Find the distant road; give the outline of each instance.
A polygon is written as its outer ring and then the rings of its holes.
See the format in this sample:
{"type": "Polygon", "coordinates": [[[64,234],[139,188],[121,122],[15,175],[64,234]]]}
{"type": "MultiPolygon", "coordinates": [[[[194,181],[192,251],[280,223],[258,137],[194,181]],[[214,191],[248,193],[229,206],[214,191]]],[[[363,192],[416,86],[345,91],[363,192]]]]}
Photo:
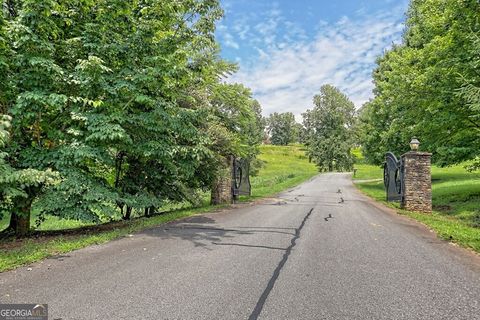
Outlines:
{"type": "Polygon", "coordinates": [[[195,217],[156,228],[102,245],[94,246],[36,264],[28,272],[26,267],[0,274],[0,303],[48,303],[51,319],[281,319],[480,319],[480,257],[438,239],[424,227],[405,218],[380,209],[355,190],[347,174],[323,174],[297,188],[256,205],[195,217]]]}

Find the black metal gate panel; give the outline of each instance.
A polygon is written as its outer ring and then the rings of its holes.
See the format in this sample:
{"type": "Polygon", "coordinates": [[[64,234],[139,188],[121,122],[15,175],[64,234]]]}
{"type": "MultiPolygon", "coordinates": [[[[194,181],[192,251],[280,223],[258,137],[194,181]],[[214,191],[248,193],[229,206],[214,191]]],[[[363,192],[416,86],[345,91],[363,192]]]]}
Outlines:
{"type": "Polygon", "coordinates": [[[234,197],[237,198],[241,195],[246,195],[251,196],[251,185],[249,177],[250,163],[249,159],[234,159],[233,167],[232,188],[234,197]]]}
{"type": "Polygon", "coordinates": [[[386,197],[387,201],[401,201],[403,196],[403,164],[396,157],[392,152],[388,152],[385,157],[384,172],[384,183],[386,191],[386,197]]]}

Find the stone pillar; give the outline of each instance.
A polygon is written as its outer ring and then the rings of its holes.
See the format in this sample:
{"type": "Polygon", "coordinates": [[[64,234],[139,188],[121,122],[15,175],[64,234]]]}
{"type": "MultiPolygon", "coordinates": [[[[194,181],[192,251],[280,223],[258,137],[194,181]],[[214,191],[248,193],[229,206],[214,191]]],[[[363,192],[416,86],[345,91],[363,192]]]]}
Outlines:
{"type": "Polygon", "coordinates": [[[401,156],[403,166],[404,182],[403,199],[402,197],[401,207],[406,210],[429,213],[432,213],[432,198],[431,175],[431,153],[411,151],[401,156]]]}
{"type": "Polygon", "coordinates": [[[215,205],[222,204],[229,204],[233,202],[232,185],[232,175],[233,161],[233,157],[229,156],[225,158],[225,159],[223,168],[220,168],[219,173],[212,186],[211,197],[211,204],[215,205]]]}

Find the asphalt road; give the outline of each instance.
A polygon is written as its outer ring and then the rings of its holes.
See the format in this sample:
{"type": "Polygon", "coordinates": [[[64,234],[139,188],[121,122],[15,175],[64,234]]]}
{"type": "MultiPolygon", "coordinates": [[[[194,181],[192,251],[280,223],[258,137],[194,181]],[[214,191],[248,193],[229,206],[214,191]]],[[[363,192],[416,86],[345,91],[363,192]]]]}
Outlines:
{"type": "Polygon", "coordinates": [[[259,204],[191,218],[152,229],[107,244],[90,247],[32,265],[29,272],[26,267],[0,274],[0,302],[5,303],[48,303],[51,319],[337,319],[480,319],[480,260],[477,256],[438,239],[424,227],[374,204],[356,191],[347,174],[323,174],[297,188],[259,204]]]}

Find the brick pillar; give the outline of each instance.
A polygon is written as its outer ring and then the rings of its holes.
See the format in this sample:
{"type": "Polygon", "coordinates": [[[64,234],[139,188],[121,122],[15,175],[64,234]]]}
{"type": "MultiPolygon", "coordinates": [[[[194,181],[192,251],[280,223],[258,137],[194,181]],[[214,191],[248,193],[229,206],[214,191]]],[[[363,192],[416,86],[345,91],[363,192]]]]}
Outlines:
{"type": "Polygon", "coordinates": [[[233,157],[229,156],[225,158],[225,159],[223,168],[220,168],[219,173],[213,184],[211,194],[211,204],[215,205],[222,204],[229,204],[233,202],[232,185],[232,175],[233,161],[233,157]]]}
{"type": "Polygon", "coordinates": [[[401,157],[403,165],[404,181],[404,187],[403,198],[401,203],[401,207],[406,210],[429,213],[432,212],[432,199],[431,176],[431,153],[411,151],[413,152],[408,152],[401,157]]]}

